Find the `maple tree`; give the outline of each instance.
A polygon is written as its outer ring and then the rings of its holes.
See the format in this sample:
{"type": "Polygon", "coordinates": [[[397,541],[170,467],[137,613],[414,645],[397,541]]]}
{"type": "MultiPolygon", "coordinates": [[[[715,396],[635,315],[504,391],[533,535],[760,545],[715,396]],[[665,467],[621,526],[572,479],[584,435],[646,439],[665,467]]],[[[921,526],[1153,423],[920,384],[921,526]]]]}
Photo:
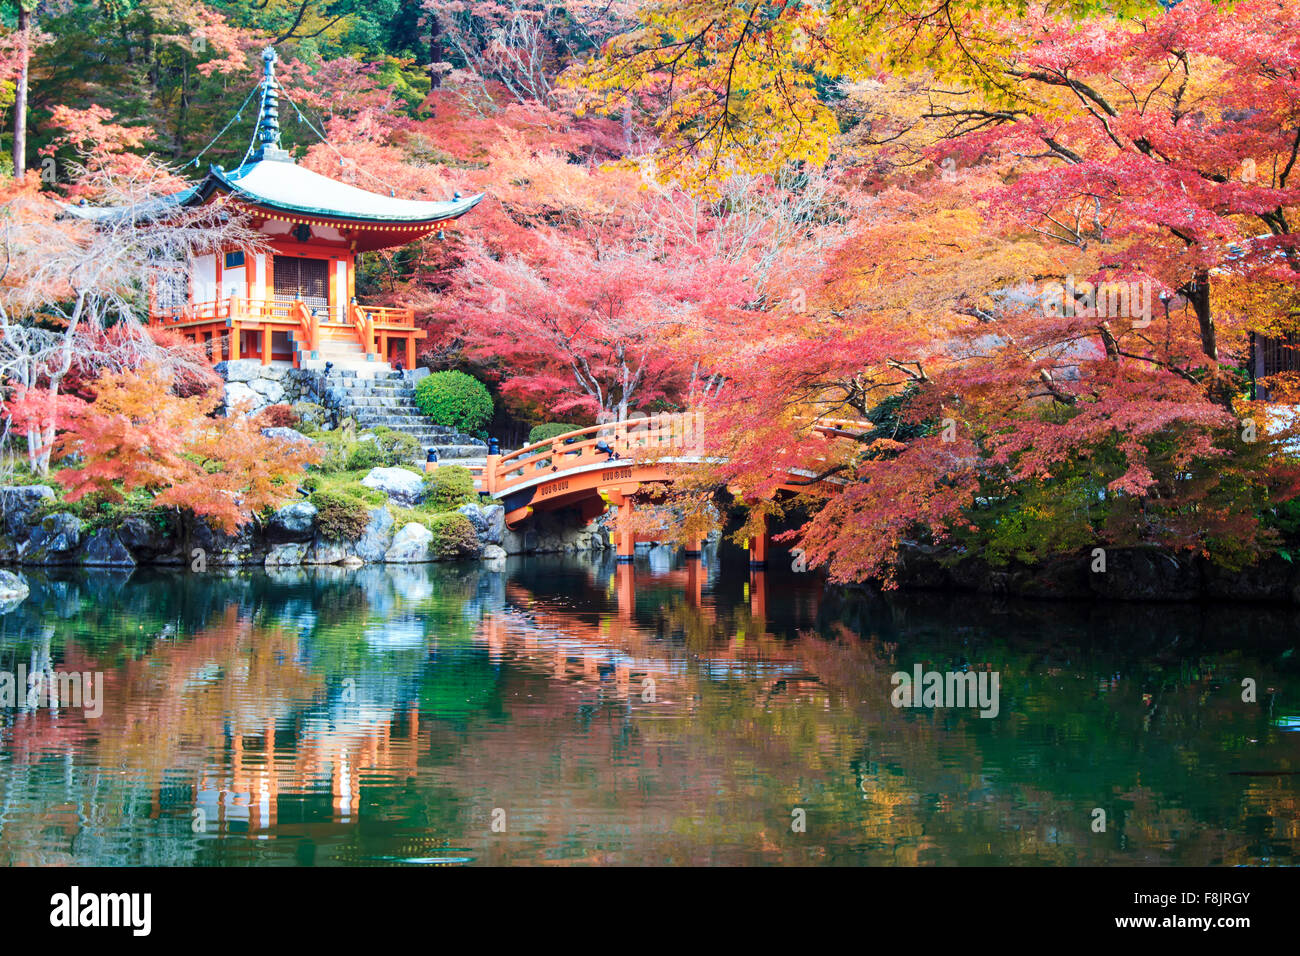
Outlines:
{"type": "Polygon", "coordinates": [[[887,576],[903,541],[973,536],[989,554],[1034,559],[1057,548],[1087,544],[1159,543],[1208,553],[1224,563],[1248,563],[1276,541],[1269,514],[1298,492],[1287,430],[1270,430],[1249,386],[1250,333],[1294,329],[1293,167],[1298,125],[1288,48],[1275,44],[1276,5],[1238,5],[1229,10],[1188,1],[1148,25],[1100,18],[1083,28],[1051,22],[1040,13],[999,21],[1011,42],[997,89],[953,89],[930,74],[894,78],[867,90],[868,114],[888,120],[848,136],[846,147],[899,184],[878,194],[855,239],[829,272],[812,316],[789,318],[735,360],[735,387],[720,406],[716,440],[731,460],[710,476],[759,499],[774,495],[787,467],[830,477],[838,484],[799,534],[808,559],[843,580],[887,576]],[[855,441],[828,444],[811,427],[818,417],[867,421],[855,441]],[[1053,285],[1058,299],[1072,285],[1080,296],[1048,308],[1053,285]]]}
{"type": "MultiPolygon", "coordinates": [[[[192,350],[168,350],[145,331],[141,319],[144,285],[152,274],[183,269],[188,258],[233,242],[258,243],[240,215],[230,215],[221,204],[185,210],[161,223],[151,212],[151,202],[180,182],[171,171],[132,154],[110,150],[88,157],[89,167],[70,192],[124,207],[128,213],[92,223],[66,217],[60,204],[37,190],[30,177],[0,189],[5,214],[0,221],[0,371],[7,389],[22,389],[29,412],[42,395],[47,404],[45,415],[27,414],[24,438],[29,466],[40,475],[46,473],[60,409],[59,396],[66,375],[146,359],[150,353],[170,367],[191,366],[185,377],[195,382],[210,374],[197,370],[203,360],[192,350]]],[[[92,122],[101,126],[103,117],[94,113],[92,122]]]]}
{"type": "Polygon", "coordinates": [[[469,351],[500,360],[504,392],[530,394],[541,398],[557,414],[579,411],[616,420],[627,419],[629,410],[674,397],[682,389],[681,367],[673,353],[674,344],[688,327],[707,328],[713,315],[733,305],[742,293],[725,263],[680,255],[665,258],[652,250],[615,246],[586,251],[552,235],[540,239],[541,250],[534,263],[517,256],[498,261],[479,251],[466,264],[466,340],[469,351]]]}
{"type": "MultiPolygon", "coordinates": [[[[54,476],[65,487],[65,499],[74,502],[92,493],[102,501],[117,502],[136,489],[152,494],[155,505],[186,509],[231,534],[253,516],[290,498],[305,466],[315,461],[319,454],[304,444],[283,442],[262,435],[260,420],[241,414],[213,417],[222,400],[215,389],[187,397],[177,396],[161,367],[148,366],[121,372],[105,372],[90,384],[95,396],[90,402],[71,395],[62,396],[61,428],[54,442],[54,459],[77,455],[82,463],[61,468],[54,476]]],[[[13,414],[22,415],[24,395],[20,395],[13,414]]]]}
{"type": "MultiPolygon", "coordinates": [[[[711,490],[726,485],[759,512],[783,512],[793,489],[809,515],[796,534],[810,559],[843,580],[886,575],[905,541],[973,545],[995,560],[1029,559],[1090,544],[1157,542],[1243,563],[1275,544],[1272,514],[1296,492],[1291,456],[1261,397],[1300,391],[1294,372],[1253,382],[1253,341],[1297,332],[1294,165],[1300,133],[1293,65],[1297,3],[1122,3],[905,2],[750,5],[718,0],[618,4],[427,1],[378,56],[355,6],[227,1],[192,16],[155,2],[159,23],[228,30],[200,56],[169,39],[194,82],[211,83],[266,36],[291,33],[282,121],[297,126],[299,160],[321,173],[380,192],[430,199],[486,191],[472,219],[404,248],[368,254],[358,271],[358,294],[412,307],[430,333],[424,363],[465,368],[498,382],[511,410],[526,417],[625,418],[637,408],[705,409],[715,462],[679,484],[688,513],[712,507],[711,490]],[[834,440],[815,425],[851,418],[834,440]],[[331,142],[309,146],[318,128],[331,142]]],[[[184,125],[169,102],[165,134],[124,123],[117,108],[77,95],[42,106],[52,121],[42,146],[62,158],[81,148],[91,169],[137,181],[156,168],[141,157],[184,125]]],[[[95,373],[139,367],[148,350],[119,361],[110,354],[141,340],[132,333],[115,342],[92,320],[86,354],[62,372],[79,395],[95,373]]],[[[14,312],[31,320],[55,294],[46,289],[14,312]]],[[[231,108],[226,91],[207,86],[211,109],[231,108]]],[[[72,197],[104,192],[90,181],[69,188],[72,197]]]]}

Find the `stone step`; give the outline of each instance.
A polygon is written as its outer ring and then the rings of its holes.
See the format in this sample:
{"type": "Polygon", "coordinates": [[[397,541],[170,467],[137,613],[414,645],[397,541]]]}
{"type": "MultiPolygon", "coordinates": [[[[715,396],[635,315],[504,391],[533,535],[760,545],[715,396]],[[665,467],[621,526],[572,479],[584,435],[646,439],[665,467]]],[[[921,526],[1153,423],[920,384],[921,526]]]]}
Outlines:
{"type": "Polygon", "coordinates": [[[353,415],[359,422],[366,421],[382,421],[389,424],[398,423],[419,426],[431,423],[427,417],[417,412],[403,410],[377,406],[363,406],[352,408],[353,415]]]}
{"type": "Polygon", "coordinates": [[[369,395],[361,394],[359,395],[348,395],[342,400],[343,404],[352,407],[397,408],[418,412],[418,407],[409,399],[399,396],[389,396],[381,394],[369,395]]]}
{"type": "Polygon", "coordinates": [[[482,456],[485,446],[479,445],[458,445],[435,445],[426,447],[426,455],[430,447],[438,453],[440,462],[446,464],[462,464],[470,461],[481,463],[482,456]]]}
{"type": "Polygon", "coordinates": [[[343,400],[357,398],[387,398],[401,400],[407,402],[414,400],[411,393],[397,389],[381,387],[373,387],[342,386],[331,383],[328,387],[331,393],[338,395],[343,400]]]}
{"type": "MultiPolygon", "coordinates": [[[[335,362],[327,382],[327,387],[337,387],[332,385],[335,376],[344,375],[355,381],[366,380],[378,376],[386,377],[392,373],[392,367],[386,363],[360,359],[355,361],[335,362]]],[[[326,362],[331,360],[324,358],[311,359],[303,357],[300,361],[301,368],[324,371],[326,362]]]]}

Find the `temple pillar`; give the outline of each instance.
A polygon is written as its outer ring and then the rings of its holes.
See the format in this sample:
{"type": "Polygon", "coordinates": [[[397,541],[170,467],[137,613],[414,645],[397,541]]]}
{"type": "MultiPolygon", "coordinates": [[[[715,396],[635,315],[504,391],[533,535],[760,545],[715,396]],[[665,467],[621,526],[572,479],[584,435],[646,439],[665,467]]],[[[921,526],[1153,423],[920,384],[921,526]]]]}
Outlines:
{"type": "Polygon", "coordinates": [[[405,353],[406,357],[405,368],[409,369],[413,369],[415,365],[415,343],[413,335],[407,335],[405,342],[405,353]]]}
{"type": "Polygon", "coordinates": [[[272,330],[269,324],[264,324],[262,330],[262,335],[261,337],[262,345],[261,364],[267,365],[271,362],[272,334],[272,330]]]}

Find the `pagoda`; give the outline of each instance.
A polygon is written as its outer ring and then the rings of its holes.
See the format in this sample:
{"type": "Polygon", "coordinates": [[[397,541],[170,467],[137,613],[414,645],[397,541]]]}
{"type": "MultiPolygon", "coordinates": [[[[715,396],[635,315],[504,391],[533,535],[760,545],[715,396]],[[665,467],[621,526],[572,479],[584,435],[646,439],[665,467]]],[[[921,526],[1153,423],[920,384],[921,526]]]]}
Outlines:
{"type": "MultiPolygon", "coordinates": [[[[258,123],[249,160],[230,172],[214,164],[200,183],[160,200],[164,207],[190,207],[221,199],[238,206],[262,241],[257,248],[234,247],[191,258],[171,282],[154,278],[149,289],[149,320],[204,346],[211,362],[247,358],[311,368],[332,364],[379,373],[397,361],[414,368],[416,342],[427,334],[415,326],[412,309],[362,306],[354,299],[357,254],[411,243],[474,208],[484,194],[444,201],[417,201],[371,192],[321,175],[298,165],[281,145],[274,49],[265,48],[258,123]]],[[[82,206],[66,207],[76,218],[102,219],[122,212],[115,208],[82,206]]]]}

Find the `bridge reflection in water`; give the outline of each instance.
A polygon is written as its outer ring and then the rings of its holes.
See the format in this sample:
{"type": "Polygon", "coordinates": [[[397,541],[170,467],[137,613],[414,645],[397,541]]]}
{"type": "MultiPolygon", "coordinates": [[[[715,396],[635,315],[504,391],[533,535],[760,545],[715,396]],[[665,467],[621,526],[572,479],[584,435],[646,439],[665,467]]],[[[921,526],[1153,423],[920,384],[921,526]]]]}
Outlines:
{"type": "Polygon", "coordinates": [[[1258,863],[1300,861],[1300,801],[1295,778],[1231,774],[1294,765],[1299,685],[1286,611],[1128,606],[1118,610],[1044,603],[837,595],[780,562],[750,570],[745,552],[728,546],[692,561],[664,546],[639,553],[634,567],[570,556],[510,559],[503,570],[465,566],[286,569],[270,574],[31,574],[32,597],[0,620],[0,671],[26,665],[105,672],[104,714],[92,719],[74,708],[0,710],[0,864],[557,862],[982,863],[1258,863]],[[890,673],[913,664],[996,669],[1004,686],[1000,719],[891,707],[890,673]],[[1255,707],[1240,706],[1239,674],[1256,674],[1268,697],[1255,707]],[[1093,834],[1091,808],[1109,807],[1110,832],[1093,834]],[[791,808],[808,810],[808,832],[790,831],[791,808]],[[492,830],[493,810],[504,809],[509,828],[492,830]]]}

